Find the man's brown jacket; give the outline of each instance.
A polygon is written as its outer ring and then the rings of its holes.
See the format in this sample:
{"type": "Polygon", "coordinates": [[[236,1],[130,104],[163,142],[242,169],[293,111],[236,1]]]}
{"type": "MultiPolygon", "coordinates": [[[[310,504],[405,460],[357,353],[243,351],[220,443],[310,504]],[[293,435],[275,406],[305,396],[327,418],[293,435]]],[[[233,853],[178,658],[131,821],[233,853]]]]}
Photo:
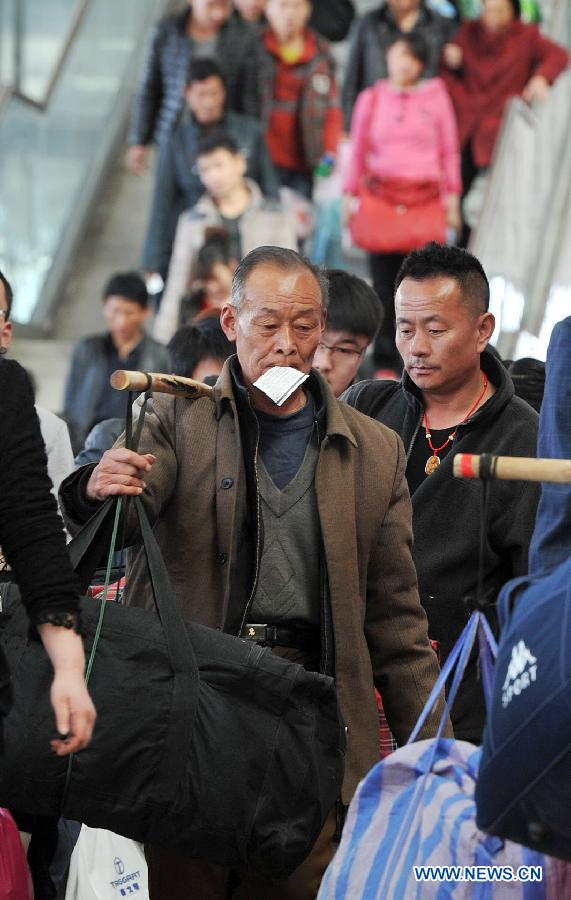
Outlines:
{"type": "MultiPolygon", "coordinates": [[[[347,729],[348,753],[342,800],[349,802],[360,780],[379,759],[379,719],[372,685],[380,690],[390,727],[399,743],[407,740],[438,675],[437,659],[428,641],[426,616],[420,603],[411,551],[411,507],[405,475],[405,457],[402,442],[393,431],[337,401],[322,378],[313,372],[310,381],[322,397],[324,425],[315,479],[315,485],[327,573],[338,699],[347,729]]],[[[156,454],[157,460],[146,477],[147,488],[142,496],[163,553],[182,616],[189,620],[236,634],[246,618],[246,606],[261,549],[256,516],[257,497],[254,464],[256,419],[251,410],[240,408],[230,358],[213,390],[213,399],[204,397],[194,401],[156,394],[145,422],[139,452],[156,454]]],[[[136,546],[130,552],[127,603],[150,607],[153,601],[143,552],[136,546]]],[[[90,473],[81,469],[64,482],[62,499],[70,526],[84,521],[89,511],[77,501],[78,487],[90,473]]],[[[420,737],[432,736],[436,727],[433,715],[420,737]]]]}

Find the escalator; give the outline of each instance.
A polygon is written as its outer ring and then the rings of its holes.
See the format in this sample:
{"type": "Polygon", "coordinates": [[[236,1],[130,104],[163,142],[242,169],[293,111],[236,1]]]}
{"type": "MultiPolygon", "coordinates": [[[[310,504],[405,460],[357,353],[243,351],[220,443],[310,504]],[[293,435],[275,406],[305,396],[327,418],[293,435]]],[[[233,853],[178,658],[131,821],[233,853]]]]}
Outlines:
{"type": "MultiPolygon", "coordinates": [[[[101,289],[110,272],[139,267],[152,187],[152,164],[141,179],[126,172],[122,165],[123,143],[133,93],[150,26],[173,5],[165,0],[0,0],[0,266],[17,287],[13,312],[17,338],[15,355],[37,372],[41,391],[48,382],[50,391],[39,398],[48,407],[58,409],[71,346],[76,339],[101,328],[101,289]],[[32,339],[50,336],[50,342],[32,339]]],[[[471,247],[481,260],[492,282],[492,307],[498,318],[498,347],[504,356],[534,355],[542,358],[553,322],[571,313],[569,193],[571,181],[571,73],[560,78],[543,106],[531,109],[519,99],[512,102],[499,140],[484,207],[471,247]]],[[[571,4],[566,0],[542,0],[548,34],[571,47],[571,4]]],[[[375,0],[357,0],[359,14],[376,4],[375,0]]]]}
{"type": "MultiPolygon", "coordinates": [[[[168,0],[43,0],[5,0],[0,6],[0,177],[0,265],[17,287],[13,315],[20,335],[50,334],[59,321],[62,291],[85,248],[86,228],[108,193],[102,192],[121,150],[133,93],[150,25],[168,9],[168,0]]],[[[77,290],[74,309],[85,299],[85,291],[77,290]]],[[[137,220],[143,217],[136,201],[132,201],[137,220]]],[[[123,263],[134,267],[138,256],[123,263]]],[[[110,179],[115,191],[119,190],[117,179],[110,179]]]]}

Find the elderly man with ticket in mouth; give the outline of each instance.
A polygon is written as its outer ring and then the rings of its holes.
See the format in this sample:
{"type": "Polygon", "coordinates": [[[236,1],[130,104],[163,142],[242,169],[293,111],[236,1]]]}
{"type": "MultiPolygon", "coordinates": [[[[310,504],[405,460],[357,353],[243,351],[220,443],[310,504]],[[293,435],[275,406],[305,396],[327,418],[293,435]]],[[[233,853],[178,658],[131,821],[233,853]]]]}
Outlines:
{"type": "MultiPolygon", "coordinates": [[[[225,336],[236,342],[237,354],[228,359],[211,395],[192,400],[165,395],[155,396],[145,422],[138,454],[117,445],[97,465],[80,470],[65,483],[62,495],[68,518],[78,526],[110,495],[140,495],[153,523],[183,617],[273,647],[273,651],[312,670],[333,675],[349,737],[342,800],[347,805],[359,781],[379,758],[379,731],[373,684],[383,693],[387,717],[399,742],[406,742],[438,674],[437,660],[428,640],[426,616],[420,603],[411,551],[411,513],[402,443],[395,432],[338,402],[323,378],[311,366],[325,327],[327,299],[327,277],[292,250],[264,246],[244,257],[235,274],[231,299],[220,312],[225,336]]],[[[338,841],[336,809],[332,811],[308,859],[286,881],[272,883],[153,847],[147,847],[152,898],[237,897],[313,898],[338,841]]],[[[137,550],[127,575],[127,602],[152,603],[144,558],[137,550]]],[[[443,706],[439,705],[421,737],[432,736],[443,706]]]]}

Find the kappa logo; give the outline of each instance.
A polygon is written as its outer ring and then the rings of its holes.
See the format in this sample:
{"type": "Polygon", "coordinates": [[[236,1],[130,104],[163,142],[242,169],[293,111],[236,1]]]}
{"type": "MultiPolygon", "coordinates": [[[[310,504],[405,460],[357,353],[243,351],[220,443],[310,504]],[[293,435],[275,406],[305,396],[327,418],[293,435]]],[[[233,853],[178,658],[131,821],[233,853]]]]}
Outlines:
{"type": "Polygon", "coordinates": [[[537,679],[537,661],[522,639],[513,648],[510,662],[508,667],[506,678],[502,688],[502,705],[505,709],[511,702],[514,696],[518,696],[537,679]]]}

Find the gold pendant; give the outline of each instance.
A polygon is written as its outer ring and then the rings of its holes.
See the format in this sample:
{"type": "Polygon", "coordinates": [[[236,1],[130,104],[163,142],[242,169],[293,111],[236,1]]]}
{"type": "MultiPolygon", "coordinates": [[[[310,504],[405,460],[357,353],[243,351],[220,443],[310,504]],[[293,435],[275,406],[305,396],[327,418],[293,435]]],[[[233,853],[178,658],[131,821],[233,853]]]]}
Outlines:
{"type": "Polygon", "coordinates": [[[433,474],[440,465],[440,460],[437,455],[433,455],[428,458],[425,467],[425,472],[428,477],[433,474]]]}

